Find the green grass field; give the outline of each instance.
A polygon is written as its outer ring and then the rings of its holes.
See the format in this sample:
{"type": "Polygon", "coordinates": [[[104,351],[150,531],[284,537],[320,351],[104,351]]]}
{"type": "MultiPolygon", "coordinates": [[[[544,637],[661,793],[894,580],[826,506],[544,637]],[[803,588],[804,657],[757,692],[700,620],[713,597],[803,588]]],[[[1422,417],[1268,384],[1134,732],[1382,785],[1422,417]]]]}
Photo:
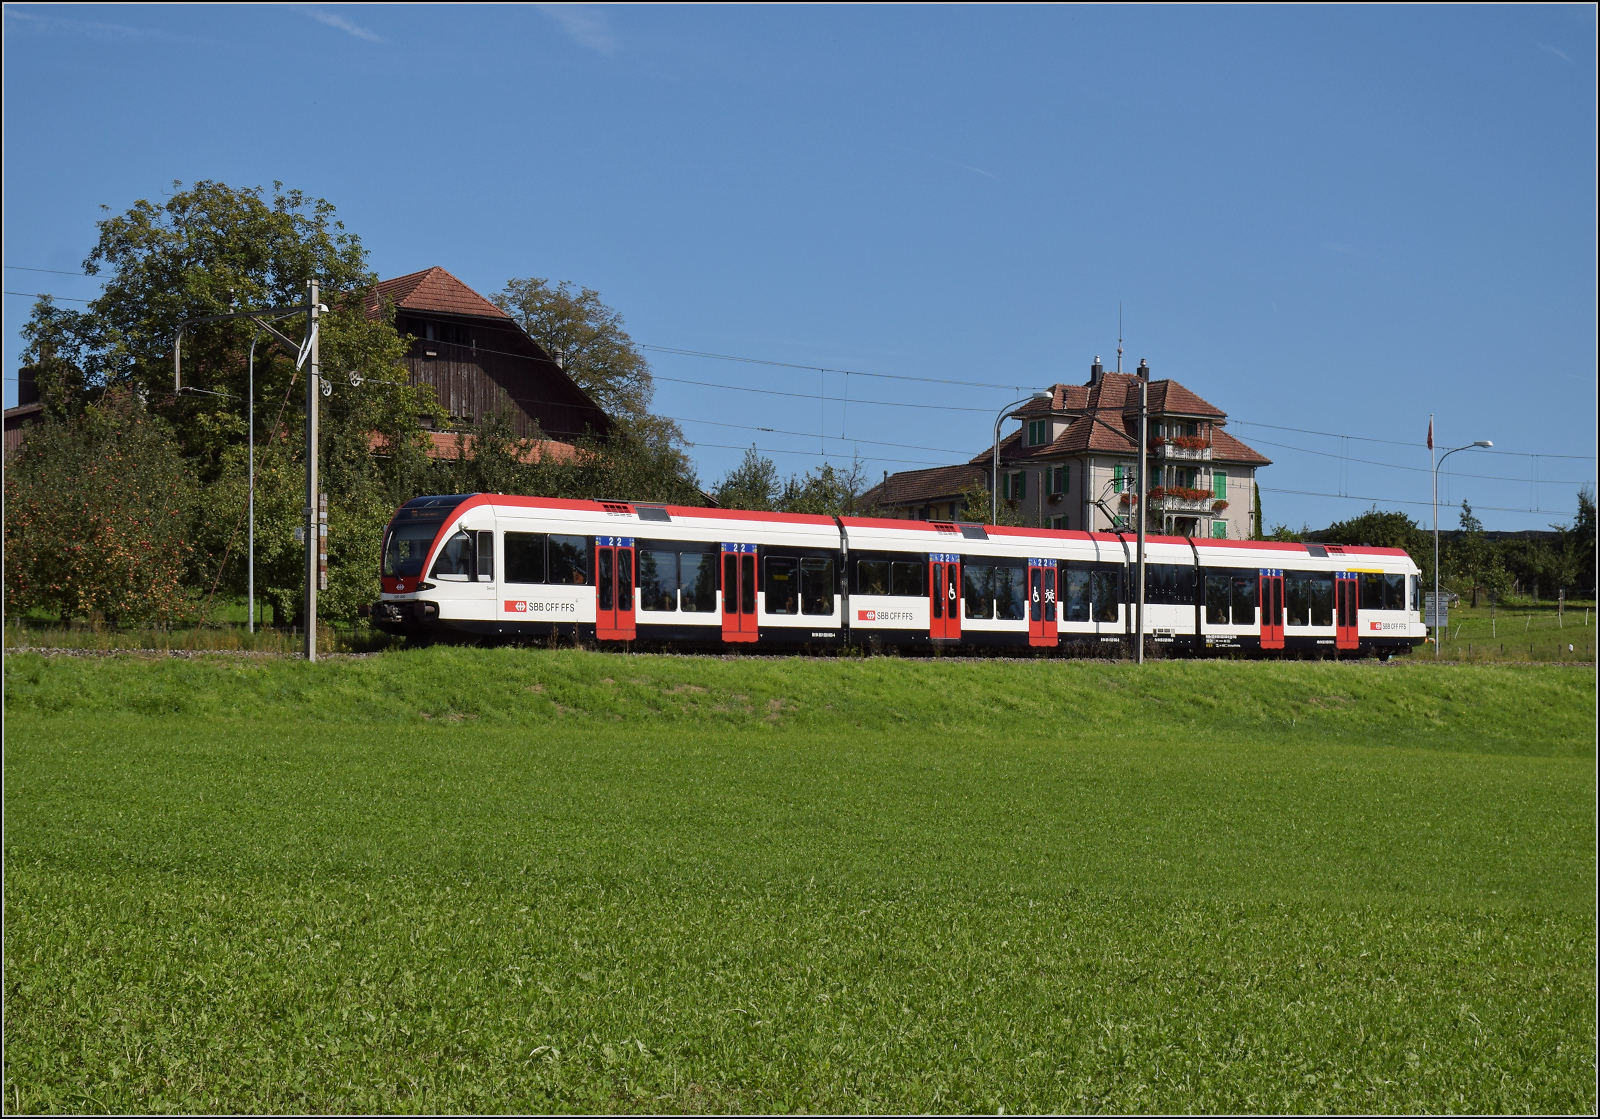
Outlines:
{"type": "Polygon", "coordinates": [[[1091,662],[707,658],[436,648],[309,664],[277,657],[6,657],[4,1106],[7,1111],[1024,1110],[1594,1111],[1596,1104],[1594,671],[1578,667],[1214,662],[1134,665],[1091,662]]]}
{"type": "MultiPolygon", "coordinates": [[[[1461,604],[1449,610],[1450,632],[1440,648],[1441,658],[1476,663],[1505,661],[1548,662],[1594,661],[1600,624],[1593,602],[1581,601],[1567,603],[1564,611],[1558,611],[1556,603],[1545,601],[1534,603],[1523,600],[1491,607],[1485,603],[1477,607],[1461,604]]],[[[1417,657],[1430,657],[1433,651],[1430,645],[1417,651],[1417,657]]]]}

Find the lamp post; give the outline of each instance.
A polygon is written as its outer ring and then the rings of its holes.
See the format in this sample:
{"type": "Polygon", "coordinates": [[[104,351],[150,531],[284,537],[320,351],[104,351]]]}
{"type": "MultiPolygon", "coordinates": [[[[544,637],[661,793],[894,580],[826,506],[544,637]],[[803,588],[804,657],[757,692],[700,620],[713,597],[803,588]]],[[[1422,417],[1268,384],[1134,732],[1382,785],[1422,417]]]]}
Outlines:
{"type": "Polygon", "coordinates": [[[1035,392],[1028,397],[1019,399],[1001,409],[994,423],[991,499],[991,524],[998,524],[998,480],[1000,429],[1002,423],[1014,409],[1022,405],[1039,401],[1050,401],[1052,397],[1051,393],[1040,390],[1035,392]]]}
{"type": "Polygon", "coordinates": [[[1490,448],[1494,444],[1489,440],[1479,440],[1470,444],[1451,449],[1438,457],[1433,466],[1433,503],[1434,567],[1434,589],[1433,598],[1435,623],[1434,632],[1435,655],[1436,659],[1440,656],[1440,644],[1437,621],[1440,601],[1440,559],[1438,501],[1438,474],[1444,460],[1457,451],[1480,448],[1490,448]]]}

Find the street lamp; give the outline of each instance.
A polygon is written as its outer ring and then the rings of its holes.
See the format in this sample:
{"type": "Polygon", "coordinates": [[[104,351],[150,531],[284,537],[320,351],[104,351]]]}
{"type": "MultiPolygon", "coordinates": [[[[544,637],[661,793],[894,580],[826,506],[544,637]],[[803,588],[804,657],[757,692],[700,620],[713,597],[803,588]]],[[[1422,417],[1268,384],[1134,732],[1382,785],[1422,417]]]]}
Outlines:
{"type": "Polygon", "coordinates": [[[1028,397],[1015,401],[1001,409],[994,423],[991,499],[992,506],[991,524],[998,524],[998,494],[999,436],[1001,424],[1013,410],[1022,405],[1034,402],[1052,400],[1052,394],[1041,390],[1035,392],[1028,397]]]}
{"type": "MultiPolygon", "coordinates": [[[[1437,623],[1440,603],[1440,561],[1438,502],[1438,471],[1444,460],[1457,451],[1481,448],[1491,448],[1494,444],[1489,440],[1479,440],[1470,444],[1451,449],[1438,457],[1433,466],[1433,471],[1434,584],[1433,605],[1435,622],[1434,633],[1435,654],[1436,660],[1440,655],[1439,627],[1437,623]]],[[[1432,442],[1432,432],[1430,419],[1430,443],[1432,442]]]]}

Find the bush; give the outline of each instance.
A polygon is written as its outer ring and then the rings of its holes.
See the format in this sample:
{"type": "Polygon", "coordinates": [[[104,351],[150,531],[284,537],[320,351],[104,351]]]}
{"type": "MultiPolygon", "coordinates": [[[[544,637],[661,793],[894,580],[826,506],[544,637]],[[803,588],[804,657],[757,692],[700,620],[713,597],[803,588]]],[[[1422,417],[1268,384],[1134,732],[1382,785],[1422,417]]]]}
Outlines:
{"type": "Polygon", "coordinates": [[[129,391],[111,392],[70,420],[51,418],[31,430],[21,452],[6,474],[6,598],[8,609],[18,611],[41,608],[64,617],[100,615],[111,624],[146,621],[169,622],[184,604],[183,577],[190,549],[187,538],[194,495],[183,460],[166,424],[146,413],[129,391]]]}

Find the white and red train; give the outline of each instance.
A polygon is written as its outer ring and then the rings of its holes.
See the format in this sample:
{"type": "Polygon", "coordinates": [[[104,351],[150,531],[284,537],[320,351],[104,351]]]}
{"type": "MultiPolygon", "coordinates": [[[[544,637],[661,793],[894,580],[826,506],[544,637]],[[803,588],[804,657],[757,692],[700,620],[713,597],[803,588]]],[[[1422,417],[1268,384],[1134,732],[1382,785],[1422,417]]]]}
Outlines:
{"type": "MultiPolygon", "coordinates": [[[[1129,648],[1135,628],[1135,539],[1132,533],[1094,533],[950,523],[769,513],[631,503],[470,494],[420,497],[400,507],[383,536],[382,599],[371,607],[372,623],[386,632],[420,638],[568,639],[601,644],[803,650],[851,645],[1084,652],[1129,648]]],[[[1408,652],[1424,640],[1416,564],[1400,549],[1156,536],[1147,538],[1145,631],[1155,643],[1171,653],[1343,656],[1408,652]]]]}

